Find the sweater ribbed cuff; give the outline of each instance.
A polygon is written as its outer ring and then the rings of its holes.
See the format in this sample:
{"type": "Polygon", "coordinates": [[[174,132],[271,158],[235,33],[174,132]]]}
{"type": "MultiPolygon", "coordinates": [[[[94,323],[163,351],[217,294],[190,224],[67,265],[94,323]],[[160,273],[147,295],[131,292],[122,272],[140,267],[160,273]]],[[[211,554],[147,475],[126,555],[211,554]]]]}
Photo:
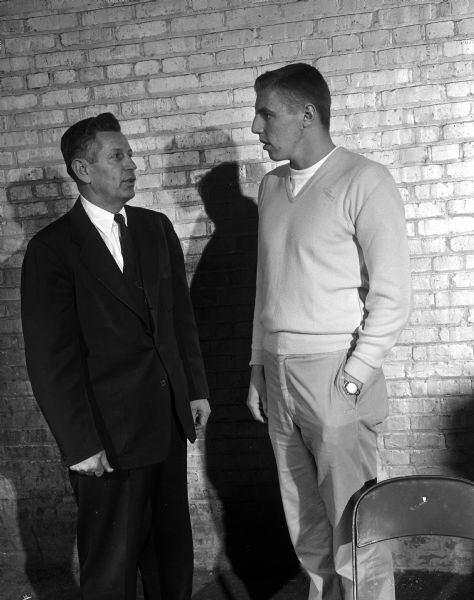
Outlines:
{"type": "Polygon", "coordinates": [[[252,349],[251,358],[249,365],[251,366],[255,364],[256,365],[263,365],[263,349],[252,349]]]}
{"type": "Polygon", "coordinates": [[[364,384],[369,380],[375,369],[365,363],[354,356],[350,356],[347,361],[345,367],[345,371],[351,376],[357,380],[364,384]]]}

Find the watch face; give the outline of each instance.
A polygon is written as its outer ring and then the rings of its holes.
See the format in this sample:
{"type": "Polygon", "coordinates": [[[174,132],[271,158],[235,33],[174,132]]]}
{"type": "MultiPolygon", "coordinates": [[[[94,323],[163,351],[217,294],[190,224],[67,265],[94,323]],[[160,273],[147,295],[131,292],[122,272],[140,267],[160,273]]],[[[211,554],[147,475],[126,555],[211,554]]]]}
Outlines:
{"type": "Polygon", "coordinates": [[[344,385],[345,388],[348,394],[353,395],[357,395],[359,392],[359,390],[357,386],[354,382],[348,381],[346,381],[344,385]]]}

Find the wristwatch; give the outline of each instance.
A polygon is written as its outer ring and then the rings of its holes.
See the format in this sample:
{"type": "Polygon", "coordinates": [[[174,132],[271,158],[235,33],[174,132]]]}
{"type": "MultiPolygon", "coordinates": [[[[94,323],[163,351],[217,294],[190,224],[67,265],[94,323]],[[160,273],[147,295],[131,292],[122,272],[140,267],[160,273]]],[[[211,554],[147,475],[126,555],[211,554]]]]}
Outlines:
{"type": "Polygon", "coordinates": [[[344,379],[343,382],[343,386],[346,392],[350,395],[358,396],[360,393],[360,389],[357,384],[352,381],[351,381],[344,379]]]}

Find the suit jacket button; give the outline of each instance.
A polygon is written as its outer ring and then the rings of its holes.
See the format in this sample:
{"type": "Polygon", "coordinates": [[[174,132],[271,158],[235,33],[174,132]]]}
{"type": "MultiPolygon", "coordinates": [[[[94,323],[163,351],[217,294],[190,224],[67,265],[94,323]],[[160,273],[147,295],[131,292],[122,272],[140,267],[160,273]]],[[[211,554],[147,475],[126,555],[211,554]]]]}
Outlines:
{"type": "Polygon", "coordinates": [[[160,385],[163,387],[166,387],[167,384],[165,379],[163,379],[160,381],[160,385]]]}

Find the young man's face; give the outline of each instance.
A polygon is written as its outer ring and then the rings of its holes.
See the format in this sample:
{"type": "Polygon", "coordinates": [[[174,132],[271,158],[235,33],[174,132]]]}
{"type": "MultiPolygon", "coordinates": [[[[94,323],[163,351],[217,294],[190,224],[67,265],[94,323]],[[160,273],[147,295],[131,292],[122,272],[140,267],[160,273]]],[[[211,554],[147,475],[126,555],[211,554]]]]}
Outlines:
{"type": "Polygon", "coordinates": [[[294,111],[289,109],[284,97],[276,90],[263,89],[257,95],[255,109],[255,115],[252,125],[252,132],[258,135],[263,147],[268,153],[271,159],[275,161],[289,160],[291,165],[298,163],[304,150],[302,142],[303,132],[304,109],[295,107],[294,111]]]}
{"type": "Polygon", "coordinates": [[[101,146],[97,153],[95,162],[88,163],[88,172],[90,179],[89,188],[93,198],[104,209],[114,213],[120,210],[127,201],[134,197],[135,175],[136,166],[132,159],[132,151],[126,138],[121,132],[98,132],[96,137],[101,146]]]}

